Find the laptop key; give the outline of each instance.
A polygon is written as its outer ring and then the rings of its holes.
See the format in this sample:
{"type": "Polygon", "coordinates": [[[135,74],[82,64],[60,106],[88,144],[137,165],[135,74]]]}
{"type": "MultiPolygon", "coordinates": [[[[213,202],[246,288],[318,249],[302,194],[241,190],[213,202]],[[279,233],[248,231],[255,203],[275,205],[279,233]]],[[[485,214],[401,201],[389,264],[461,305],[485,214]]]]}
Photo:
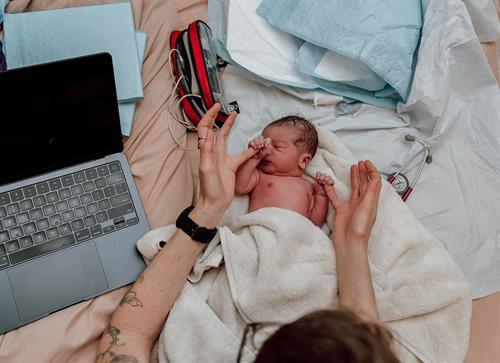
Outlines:
{"type": "Polygon", "coordinates": [[[61,177],[62,184],[64,187],[68,187],[74,184],[74,180],[72,175],[68,175],[61,177]]]}
{"type": "Polygon", "coordinates": [[[61,213],[63,214],[62,215],[63,219],[66,222],[71,221],[75,219],[75,216],[72,210],[61,213]]]}
{"type": "Polygon", "coordinates": [[[78,219],[72,222],[71,223],[72,228],[74,231],[78,231],[84,228],[84,224],[82,219],[78,219]]]}
{"type": "Polygon", "coordinates": [[[24,197],[23,193],[21,189],[20,189],[10,192],[11,201],[12,200],[14,202],[20,201],[20,200],[24,199],[24,197]]]}
{"type": "Polygon", "coordinates": [[[87,210],[88,214],[94,214],[100,211],[96,203],[92,203],[88,205],[87,206],[87,210]]]}
{"type": "Polygon", "coordinates": [[[56,209],[58,212],[62,212],[67,210],[69,209],[68,202],[65,200],[64,200],[57,203],[56,204],[56,209]]]}
{"type": "Polygon", "coordinates": [[[71,197],[71,193],[69,188],[63,188],[65,189],[60,189],[58,192],[60,200],[61,199],[67,199],[71,197]]]}
{"type": "Polygon", "coordinates": [[[90,226],[90,231],[92,236],[95,237],[103,234],[103,231],[101,226],[100,225],[96,225],[91,227],[90,226]]]}
{"type": "Polygon", "coordinates": [[[75,182],[76,183],[82,183],[86,181],[85,173],[82,171],[80,172],[74,173],[73,175],[75,182]]]}
{"type": "Polygon", "coordinates": [[[104,187],[104,192],[106,197],[110,197],[115,195],[117,194],[115,190],[114,186],[109,186],[105,188],[104,187]]]}
{"type": "Polygon", "coordinates": [[[106,179],[101,177],[102,178],[99,178],[94,181],[96,188],[100,189],[105,187],[107,186],[106,179]]]}
{"type": "Polygon", "coordinates": [[[32,223],[28,223],[24,225],[23,226],[24,234],[27,235],[34,233],[37,231],[35,223],[31,222],[32,223]]]}
{"type": "Polygon", "coordinates": [[[65,235],[72,232],[71,227],[69,223],[66,223],[59,226],[59,230],[61,235],[65,235]]]}
{"type": "Polygon", "coordinates": [[[121,166],[119,162],[115,162],[108,164],[110,172],[113,173],[120,171],[121,171],[121,166]]]}
{"type": "Polygon", "coordinates": [[[57,250],[64,247],[71,245],[75,243],[75,239],[73,235],[69,234],[52,240],[46,243],[40,245],[36,245],[26,249],[17,252],[10,255],[10,260],[12,264],[16,264],[40,255],[57,250]]]}
{"type": "Polygon", "coordinates": [[[138,218],[134,217],[135,218],[128,219],[126,222],[128,226],[135,224],[139,223],[138,222],[138,218]]]}
{"type": "Polygon", "coordinates": [[[9,266],[9,260],[7,256],[4,256],[0,257],[0,268],[4,268],[8,266],[9,266]]]}
{"type": "Polygon", "coordinates": [[[103,232],[105,233],[109,233],[113,231],[114,231],[115,228],[114,225],[109,225],[111,226],[104,227],[103,232]]]}
{"type": "Polygon", "coordinates": [[[47,229],[46,234],[48,240],[53,239],[59,237],[59,232],[57,227],[55,227],[47,229]]]}
{"type": "Polygon", "coordinates": [[[15,227],[9,230],[9,232],[12,240],[13,239],[18,238],[22,236],[23,236],[23,231],[21,227],[15,227]]]}
{"type": "Polygon", "coordinates": [[[15,203],[8,205],[6,208],[7,214],[10,215],[16,214],[20,212],[20,208],[19,203],[15,203]]]}
{"type": "Polygon", "coordinates": [[[96,218],[98,223],[101,223],[108,220],[108,217],[106,212],[104,211],[105,212],[101,212],[96,214],[96,218]]]}
{"type": "Polygon", "coordinates": [[[114,219],[114,218],[128,214],[134,212],[134,209],[131,203],[127,203],[110,209],[107,212],[110,219],[114,219]]]}
{"type": "Polygon", "coordinates": [[[60,200],[59,199],[57,192],[51,192],[47,194],[46,197],[48,203],[54,203],[60,200]]]}
{"type": "Polygon", "coordinates": [[[130,194],[126,193],[124,193],[110,198],[110,202],[112,207],[123,204],[130,201],[131,199],[130,194]]]}
{"type": "Polygon", "coordinates": [[[0,256],[5,255],[7,253],[6,250],[5,245],[1,244],[0,245],[0,256]]]}
{"type": "Polygon", "coordinates": [[[29,213],[28,212],[24,212],[17,215],[17,223],[20,225],[26,223],[30,221],[29,213]]]}
{"type": "Polygon", "coordinates": [[[69,206],[71,208],[75,208],[81,205],[80,199],[77,197],[73,197],[68,200],[69,206]]]}
{"type": "Polygon", "coordinates": [[[0,206],[5,205],[11,203],[11,201],[10,197],[8,193],[2,193],[4,194],[0,194],[0,206]]]}
{"type": "Polygon", "coordinates": [[[84,171],[87,179],[88,180],[96,179],[98,176],[97,170],[94,168],[84,171]]]}
{"type": "Polygon", "coordinates": [[[97,169],[98,175],[102,177],[103,176],[109,175],[109,170],[107,166],[108,165],[104,165],[97,167],[97,169]]]}
{"type": "Polygon", "coordinates": [[[33,241],[37,244],[41,243],[45,241],[46,241],[46,236],[44,231],[33,234],[33,241]]]}
{"type": "Polygon", "coordinates": [[[39,219],[36,223],[37,227],[39,231],[46,229],[49,227],[49,223],[47,218],[42,218],[44,219],[39,219]]]}
{"type": "Polygon", "coordinates": [[[3,220],[3,224],[5,229],[13,227],[17,225],[16,220],[14,217],[8,217],[4,219],[3,220]]]}
{"type": "Polygon", "coordinates": [[[80,196],[80,201],[81,199],[82,204],[87,204],[93,202],[92,197],[89,193],[85,193],[80,196]]]}
{"type": "Polygon", "coordinates": [[[7,216],[6,208],[4,207],[0,207],[0,218],[2,218],[6,216],[7,216]]]}
{"type": "Polygon", "coordinates": [[[23,190],[25,198],[31,198],[37,195],[37,194],[36,190],[34,186],[29,186],[24,188],[23,189],[23,190]]]}
{"type": "Polygon", "coordinates": [[[43,183],[38,183],[36,186],[37,193],[40,194],[44,194],[48,192],[49,192],[49,187],[47,182],[41,182],[43,183]]]}
{"type": "Polygon", "coordinates": [[[35,207],[39,207],[44,205],[46,204],[46,200],[44,195],[40,195],[33,198],[33,202],[35,207]]]}
{"type": "Polygon", "coordinates": [[[107,209],[111,208],[111,205],[109,200],[105,199],[98,202],[99,207],[101,211],[103,211],[107,209]]]}
{"type": "Polygon", "coordinates": [[[56,226],[61,225],[63,221],[61,215],[57,214],[50,217],[49,220],[51,226],[56,226]]]}
{"type": "Polygon", "coordinates": [[[98,201],[104,199],[105,197],[104,192],[101,190],[94,190],[96,191],[92,192],[92,196],[94,200],[94,201],[98,201]]]}
{"type": "Polygon", "coordinates": [[[119,183],[124,181],[124,176],[121,172],[119,173],[112,174],[106,177],[107,181],[108,184],[110,185],[119,183]]]}
{"type": "Polygon", "coordinates": [[[74,210],[75,216],[76,218],[80,218],[85,216],[87,215],[85,207],[79,207],[74,210]]]}
{"type": "Polygon", "coordinates": [[[41,208],[36,208],[38,209],[34,209],[29,212],[31,219],[31,220],[35,220],[43,217],[43,214],[41,208]]]}
{"type": "Polygon", "coordinates": [[[54,204],[50,204],[48,205],[43,207],[43,212],[45,216],[48,216],[52,215],[56,213],[55,205],[54,204]]]}
{"type": "Polygon", "coordinates": [[[75,185],[71,187],[71,192],[72,196],[75,196],[83,193],[83,189],[81,185],[75,185]]]}
{"type": "Polygon", "coordinates": [[[96,219],[93,214],[84,218],[84,222],[86,227],[92,226],[96,224],[97,224],[96,219]]]}
{"type": "Polygon", "coordinates": [[[95,185],[93,181],[88,181],[83,183],[83,188],[85,192],[87,192],[92,191],[96,189],[95,185]]]}
{"type": "Polygon", "coordinates": [[[32,202],[31,199],[26,199],[28,200],[24,200],[19,203],[21,211],[26,211],[32,209],[34,207],[32,202]]]}
{"type": "Polygon", "coordinates": [[[15,252],[19,250],[20,248],[19,242],[16,240],[12,240],[14,241],[10,241],[5,244],[7,251],[9,254],[15,252]]]}
{"type": "Polygon", "coordinates": [[[118,184],[115,186],[116,190],[117,193],[120,194],[126,192],[127,192],[128,189],[126,183],[124,182],[119,184],[118,184]]]}
{"type": "Polygon", "coordinates": [[[88,228],[86,228],[79,231],[75,232],[75,237],[78,243],[79,242],[86,240],[90,238],[90,232],[88,228]]]}
{"type": "Polygon", "coordinates": [[[61,188],[62,188],[62,184],[60,179],[54,179],[49,181],[49,184],[51,191],[57,190],[61,188]]]}
{"type": "Polygon", "coordinates": [[[21,248],[26,248],[32,246],[34,244],[33,240],[31,236],[26,236],[21,238],[20,237],[19,241],[21,248]]]}
{"type": "Polygon", "coordinates": [[[10,239],[9,235],[7,231],[1,231],[0,234],[0,243],[2,243],[8,241],[10,239]]]}

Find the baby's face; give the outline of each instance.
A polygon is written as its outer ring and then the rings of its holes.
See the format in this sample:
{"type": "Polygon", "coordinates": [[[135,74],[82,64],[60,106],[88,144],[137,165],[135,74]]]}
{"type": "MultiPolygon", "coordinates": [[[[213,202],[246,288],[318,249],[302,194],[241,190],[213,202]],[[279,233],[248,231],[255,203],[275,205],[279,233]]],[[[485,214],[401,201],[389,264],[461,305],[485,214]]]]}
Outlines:
{"type": "Polygon", "coordinates": [[[299,150],[295,144],[297,137],[297,130],[296,130],[289,126],[273,126],[265,129],[262,134],[266,138],[270,138],[272,142],[270,146],[270,154],[263,159],[261,161],[258,166],[259,169],[268,174],[279,175],[302,175],[304,169],[300,167],[300,164],[304,154],[299,150]]]}

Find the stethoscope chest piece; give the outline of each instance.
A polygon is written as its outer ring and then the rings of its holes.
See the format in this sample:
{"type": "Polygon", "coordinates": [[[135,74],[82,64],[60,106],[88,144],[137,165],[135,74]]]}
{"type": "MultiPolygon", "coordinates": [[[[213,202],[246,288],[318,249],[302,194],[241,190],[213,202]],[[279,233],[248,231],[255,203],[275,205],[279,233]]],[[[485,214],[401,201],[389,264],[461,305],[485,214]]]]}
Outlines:
{"type": "Polygon", "coordinates": [[[401,173],[396,175],[395,176],[395,173],[389,175],[389,179],[394,177],[394,181],[392,183],[393,188],[395,189],[398,194],[403,195],[405,194],[409,187],[409,181],[407,177],[401,173]]]}

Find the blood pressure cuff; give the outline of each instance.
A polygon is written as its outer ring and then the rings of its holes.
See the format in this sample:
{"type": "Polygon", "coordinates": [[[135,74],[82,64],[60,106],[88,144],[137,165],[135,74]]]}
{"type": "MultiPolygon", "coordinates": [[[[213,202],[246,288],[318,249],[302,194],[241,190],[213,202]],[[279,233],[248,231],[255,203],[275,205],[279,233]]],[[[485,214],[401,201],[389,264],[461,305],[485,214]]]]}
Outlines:
{"type": "Polygon", "coordinates": [[[181,31],[177,30],[173,31],[170,37],[170,43],[171,49],[175,49],[171,58],[173,71],[175,79],[178,83],[177,90],[181,99],[180,103],[185,116],[196,126],[204,115],[215,103],[221,103],[221,109],[216,118],[216,122],[220,127],[231,111],[238,111],[236,103],[226,104],[218,75],[218,66],[223,66],[225,62],[218,61],[216,53],[211,44],[211,30],[203,21],[197,20],[190,24],[187,29],[181,31]]]}

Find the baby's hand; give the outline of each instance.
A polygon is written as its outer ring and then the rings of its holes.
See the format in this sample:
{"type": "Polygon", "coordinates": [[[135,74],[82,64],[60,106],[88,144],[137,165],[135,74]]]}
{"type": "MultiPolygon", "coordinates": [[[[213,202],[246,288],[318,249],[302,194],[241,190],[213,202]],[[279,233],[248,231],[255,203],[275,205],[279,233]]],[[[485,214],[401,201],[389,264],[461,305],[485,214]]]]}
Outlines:
{"type": "Polygon", "coordinates": [[[315,178],[315,182],[313,185],[315,193],[321,195],[326,196],[325,188],[326,188],[334,184],[333,179],[329,176],[323,173],[319,172],[317,172],[315,178]]]}
{"type": "Polygon", "coordinates": [[[255,150],[259,150],[259,153],[254,157],[262,158],[269,154],[270,152],[271,139],[269,138],[265,138],[261,135],[249,141],[249,147],[253,148],[255,150]]]}

